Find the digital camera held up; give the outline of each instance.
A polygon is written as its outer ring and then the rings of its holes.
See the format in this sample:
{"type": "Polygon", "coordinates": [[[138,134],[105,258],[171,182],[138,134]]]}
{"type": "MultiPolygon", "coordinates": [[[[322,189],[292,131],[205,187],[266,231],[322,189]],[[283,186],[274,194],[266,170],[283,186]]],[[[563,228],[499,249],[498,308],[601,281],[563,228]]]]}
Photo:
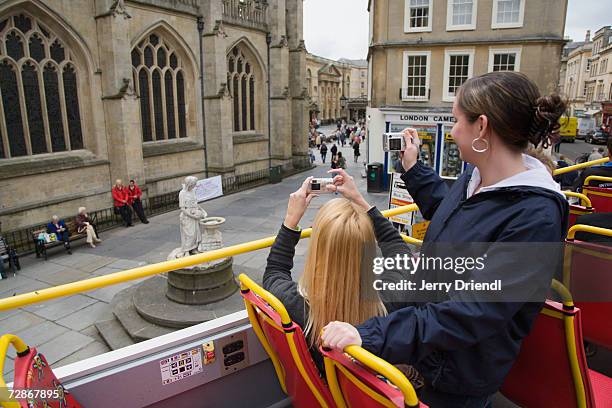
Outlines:
{"type": "Polygon", "coordinates": [[[333,178],[313,178],[310,182],[308,188],[308,192],[311,193],[321,194],[322,193],[331,193],[331,191],[328,191],[326,187],[333,184],[333,178]]]}
{"type": "Polygon", "coordinates": [[[398,151],[402,151],[406,150],[406,145],[404,135],[403,133],[383,133],[383,149],[385,152],[398,151]]]}

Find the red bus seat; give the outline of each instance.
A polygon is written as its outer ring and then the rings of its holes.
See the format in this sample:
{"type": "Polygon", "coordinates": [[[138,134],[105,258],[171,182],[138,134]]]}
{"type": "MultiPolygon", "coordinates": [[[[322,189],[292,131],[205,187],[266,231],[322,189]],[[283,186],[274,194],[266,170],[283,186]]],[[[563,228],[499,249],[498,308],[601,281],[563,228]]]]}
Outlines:
{"type": "MultiPolygon", "coordinates": [[[[523,407],[550,407],[561,408],[578,407],[599,408],[612,406],[612,378],[588,369],[583,344],[580,309],[574,307],[571,301],[564,301],[563,304],[547,300],[532,328],[530,333],[523,341],[519,355],[503,384],[501,390],[502,394],[515,403],[523,407]]],[[[565,288],[566,298],[572,299],[565,288]]],[[[558,286],[563,286],[557,282],[558,286]]]]}
{"type": "Polygon", "coordinates": [[[409,381],[397,368],[362,348],[357,346],[348,346],[343,353],[337,350],[320,349],[324,357],[326,376],[330,389],[338,407],[374,408],[383,407],[427,407],[419,402],[414,389],[409,381]]]}
{"type": "Polygon", "coordinates": [[[588,186],[591,181],[600,181],[610,183],[612,183],[612,177],[596,176],[588,176],[583,183],[582,192],[584,194],[589,198],[596,213],[605,213],[612,212],[612,188],[588,186]]]}
{"type": "Polygon", "coordinates": [[[577,217],[581,215],[592,214],[594,211],[592,204],[590,200],[586,195],[569,191],[563,191],[566,197],[575,197],[580,199],[580,204],[570,204],[569,227],[570,227],[576,224],[577,217]]]}
{"type": "Polygon", "coordinates": [[[257,336],[273,362],[281,387],[292,399],[292,405],[296,407],[335,407],[334,400],[328,388],[325,384],[312,358],[304,335],[301,328],[291,320],[283,304],[270,293],[266,291],[244,274],[240,274],[239,278],[241,285],[241,294],[244,300],[251,324],[257,336]]]}
{"type": "MultiPolygon", "coordinates": [[[[27,347],[16,335],[4,335],[0,340],[0,374],[4,365],[4,361],[9,344],[13,344],[17,351],[17,355],[14,361],[14,375],[13,390],[29,390],[40,393],[33,398],[19,399],[15,402],[2,402],[2,407],[16,407],[29,408],[38,406],[52,408],[81,408],[81,406],[75,399],[63,386],[54,374],[44,356],[35,349],[27,347]]],[[[0,387],[6,390],[4,379],[1,379],[0,387]]]]}
{"type": "Polygon", "coordinates": [[[576,232],[583,231],[612,237],[612,230],[584,225],[576,225],[569,230],[566,242],[564,268],[563,283],[570,291],[577,307],[581,308],[582,320],[582,327],[584,338],[588,341],[612,349],[612,247],[591,242],[578,241],[574,239],[576,232]]]}

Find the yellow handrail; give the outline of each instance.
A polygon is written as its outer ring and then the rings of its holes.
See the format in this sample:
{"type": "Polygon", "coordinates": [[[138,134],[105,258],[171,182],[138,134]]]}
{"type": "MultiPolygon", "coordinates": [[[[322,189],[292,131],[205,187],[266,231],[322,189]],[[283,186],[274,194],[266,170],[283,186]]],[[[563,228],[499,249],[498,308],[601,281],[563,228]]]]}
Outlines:
{"type": "Polygon", "coordinates": [[[0,396],[1,406],[5,408],[19,408],[20,404],[17,402],[10,402],[8,399],[9,395],[4,395],[7,391],[7,387],[2,373],[4,372],[4,365],[9,345],[13,345],[18,353],[22,353],[28,351],[28,346],[17,336],[10,334],[4,334],[0,339],[0,396]]]}
{"type": "Polygon", "coordinates": [[[419,402],[415,391],[412,385],[402,373],[395,367],[386,361],[362,348],[362,347],[352,345],[347,347],[343,350],[345,352],[367,367],[388,379],[389,381],[401,391],[404,396],[406,405],[411,406],[418,406],[419,402]]]}
{"type": "Polygon", "coordinates": [[[583,185],[584,187],[588,187],[590,183],[590,181],[603,181],[612,182],[612,177],[599,176],[595,175],[590,175],[592,176],[588,176],[584,181],[583,185]]]}
{"type": "MultiPolygon", "coordinates": [[[[138,279],[195,265],[241,254],[269,247],[273,244],[276,237],[274,236],[253,241],[174,260],[148,265],[106,275],[43,289],[2,299],[0,299],[0,312],[52,299],[76,294],[120,283],[138,279]]],[[[416,203],[388,210],[382,211],[383,216],[388,217],[418,210],[416,203]]],[[[307,238],[311,236],[312,228],[302,230],[301,238],[307,238]]]]}
{"type": "Polygon", "coordinates": [[[590,200],[586,195],[579,193],[568,191],[562,191],[565,196],[570,197],[574,197],[579,198],[584,207],[591,208],[592,204],[590,200]]]}
{"type": "Polygon", "coordinates": [[[562,168],[557,169],[553,171],[553,176],[560,175],[566,173],[584,168],[589,167],[600,164],[603,164],[609,161],[608,157],[604,158],[591,161],[562,168]]]}
{"type": "Polygon", "coordinates": [[[589,225],[578,224],[571,227],[568,232],[567,237],[568,240],[572,240],[575,239],[575,234],[580,231],[585,232],[612,237],[612,229],[597,227],[589,225]]]}

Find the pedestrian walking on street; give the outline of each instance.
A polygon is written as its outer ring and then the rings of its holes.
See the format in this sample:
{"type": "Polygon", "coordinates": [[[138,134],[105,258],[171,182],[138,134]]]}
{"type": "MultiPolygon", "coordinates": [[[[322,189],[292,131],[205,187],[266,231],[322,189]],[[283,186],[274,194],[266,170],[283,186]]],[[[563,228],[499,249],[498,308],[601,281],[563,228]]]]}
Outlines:
{"type": "Polygon", "coordinates": [[[356,139],[353,144],[354,156],[354,162],[357,163],[358,163],[358,159],[360,155],[360,145],[358,141],[356,139]]]}
{"type": "Polygon", "coordinates": [[[321,158],[323,163],[325,163],[327,151],[328,149],[325,143],[326,142],[322,142],[322,144],[320,148],[321,158]]]}
{"type": "Polygon", "coordinates": [[[342,152],[338,152],[336,161],[337,163],[337,168],[347,169],[346,168],[346,159],[343,157],[342,152]]]}
{"type": "Polygon", "coordinates": [[[332,155],[332,160],[335,159],[338,152],[338,149],[335,143],[334,143],[330,150],[332,155]]]}
{"type": "Polygon", "coordinates": [[[320,149],[321,144],[322,140],[321,141],[321,136],[318,132],[317,135],[315,139],[315,142],[317,149],[320,149]]]}

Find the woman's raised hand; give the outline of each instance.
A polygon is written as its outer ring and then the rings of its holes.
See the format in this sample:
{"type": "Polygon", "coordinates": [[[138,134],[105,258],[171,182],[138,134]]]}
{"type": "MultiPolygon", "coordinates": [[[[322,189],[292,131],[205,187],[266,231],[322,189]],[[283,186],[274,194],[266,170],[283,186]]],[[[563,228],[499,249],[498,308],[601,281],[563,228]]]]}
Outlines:
{"type": "Polygon", "coordinates": [[[308,177],[297,191],[289,195],[288,207],[284,223],[287,228],[295,229],[298,225],[312,199],[319,195],[309,193],[308,188],[309,184],[313,177],[308,177]]]}
{"type": "Polygon", "coordinates": [[[336,173],[333,185],[328,185],[327,187],[328,191],[337,192],[341,194],[346,198],[354,202],[364,208],[367,212],[371,207],[365,200],[355,184],[354,178],[347,173],[344,169],[339,168],[328,171],[328,173],[336,173]]]}
{"type": "Polygon", "coordinates": [[[402,166],[405,171],[407,171],[413,167],[416,163],[418,159],[419,155],[419,151],[420,141],[417,131],[413,128],[407,128],[403,130],[403,131],[406,148],[401,154],[402,160],[402,166]]]}

